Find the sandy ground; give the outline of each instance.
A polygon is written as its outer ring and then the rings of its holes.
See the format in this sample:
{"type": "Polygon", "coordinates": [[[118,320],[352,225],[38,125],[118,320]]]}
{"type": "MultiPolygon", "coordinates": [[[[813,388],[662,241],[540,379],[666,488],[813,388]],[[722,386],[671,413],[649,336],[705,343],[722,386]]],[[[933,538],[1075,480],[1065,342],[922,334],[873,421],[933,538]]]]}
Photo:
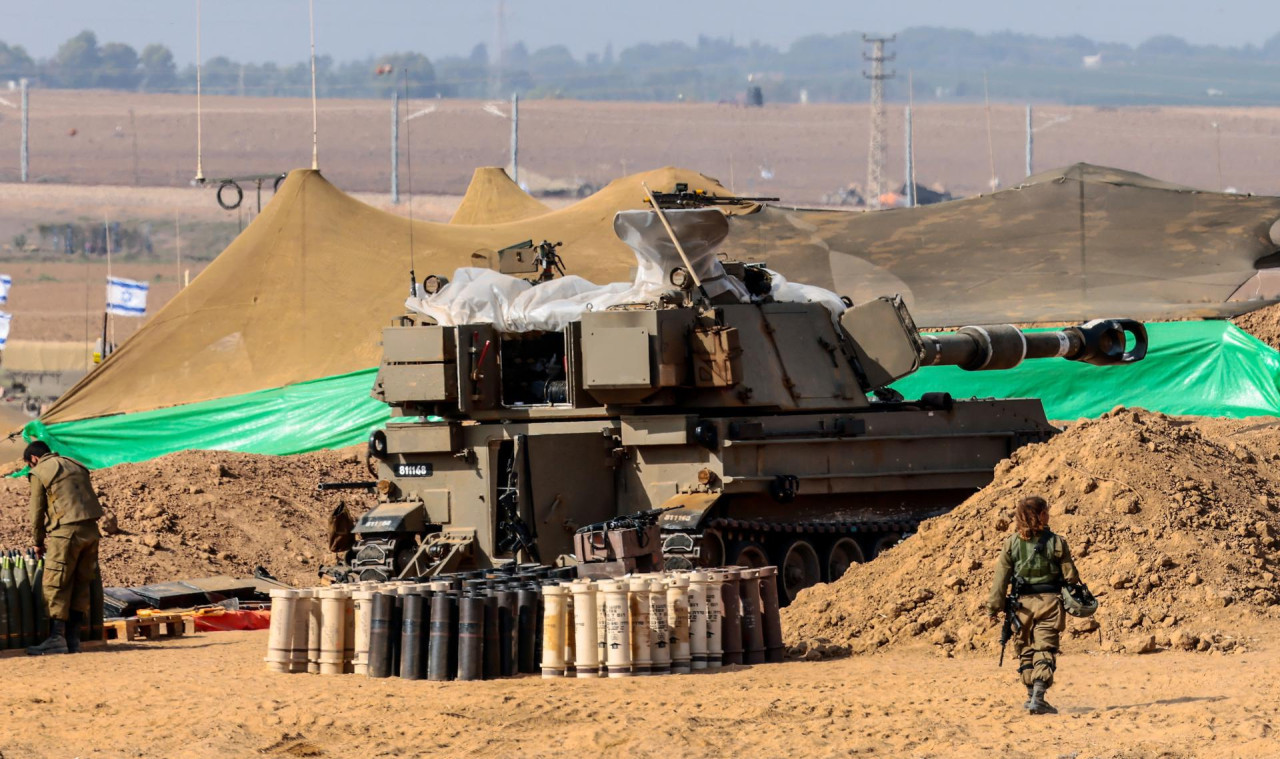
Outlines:
{"type": "Polygon", "coordinates": [[[465,684],[267,673],[263,661],[266,632],[205,634],[174,642],[119,645],[74,657],[0,659],[4,697],[0,701],[0,753],[7,759],[34,757],[336,756],[643,757],[755,756],[1022,757],[1116,758],[1261,757],[1280,755],[1275,731],[1280,725],[1280,681],[1274,647],[1230,657],[1175,653],[1063,657],[1059,684],[1051,693],[1060,715],[1033,717],[1019,711],[1024,693],[1008,663],[1001,670],[987,657],[946,658],[917,651],[823,662],[764,665],[716,674],[628,680],[544,682],[536,677],[465,684]]]}

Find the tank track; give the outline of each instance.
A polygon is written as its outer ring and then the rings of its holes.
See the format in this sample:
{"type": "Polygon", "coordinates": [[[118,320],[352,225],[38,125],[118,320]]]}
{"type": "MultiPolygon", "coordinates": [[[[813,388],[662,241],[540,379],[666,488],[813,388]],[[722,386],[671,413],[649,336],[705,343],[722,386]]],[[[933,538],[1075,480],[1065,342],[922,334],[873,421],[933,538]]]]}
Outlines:
{"type": "Polygon", "coordinates": [[[700,533],[664,532],[663,547],[664,564],[670,569],[691,569],[695,567],[731,564],[750,566],[778,565],[782,574],[784,603],[788,603],[798,590],[814,583],[834,581],[850,564],[869,561],[917,529],[921,521],[946,512],[940,510],[918,515],[867,519],[795,521],[762,520],[716,517],[708,521],[700,533]]]}
{"type": "Polygon", "coordinates": [[[810,535],[863,535],[879,533],[890,533],[913,532],[921,521],[945,512],[918,517],[877,520],[820,521],[788,522],[726,518],[717,518],[710,521],[706,527],[719,531],[723,535],[757,536],[761,537],[783,534],[810,535]]]}

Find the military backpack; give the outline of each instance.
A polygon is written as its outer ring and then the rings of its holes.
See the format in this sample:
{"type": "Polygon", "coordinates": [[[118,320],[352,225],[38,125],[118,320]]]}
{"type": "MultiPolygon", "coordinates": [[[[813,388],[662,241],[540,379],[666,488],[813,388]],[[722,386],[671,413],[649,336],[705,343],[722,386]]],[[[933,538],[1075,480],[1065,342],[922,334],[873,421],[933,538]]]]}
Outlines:
{"type": "MultiPolygon", "coordinates": [[[[1031,586],[1044,586],[1062,583],[1062,573],[1059,561],[1054,557],[1053,542],[1059,538],[1050,531],[1044,528],[1037,540],[1028,541],[1019,537],[1013,541],[1012,554],[1014,573],[1021,583],[1031,586]]],[[[1050,591],[1039,592],[1057,592],[1055,588],[1050,591]]]]}

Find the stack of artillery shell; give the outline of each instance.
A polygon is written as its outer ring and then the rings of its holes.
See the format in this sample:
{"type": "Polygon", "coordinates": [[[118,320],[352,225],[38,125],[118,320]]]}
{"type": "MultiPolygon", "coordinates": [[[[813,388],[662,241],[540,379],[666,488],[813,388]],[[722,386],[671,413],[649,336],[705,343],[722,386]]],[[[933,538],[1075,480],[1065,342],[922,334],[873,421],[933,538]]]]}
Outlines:
{"type": "Polygon", "coordinates": [[[370,677],[436,681],[489,679],[541,672],[543,678],[585,678],[680,674],[728,665],[781,660],[782,648],[775,568],[734,567],[690,572],[650,573],[610,580],[562,579],[560,570],[520,568],[516,571],[488,570],[438,577],[429,582],[368,582],[312,589],[272,591],[272,616],[266,663],[275,672],[353,673],[370,677]]]}
{"type": "MultiPolygon", "coordinates": [[[[397,676],[406,680],[426,679],[435,681],[492,679],[539,671],[536,653],[542,648],[542,584],[558,587],[552,574],[565,574],[562,569],[518,567],[510,571],[486,570],[438,577],[424,584],[410,581],[368,582],[309,589],[272,591],[272,615],[266,663],[272,672],[352,673],[378,678],[397,676]]],[[[575,658],[573,645],[564,642],[562,657],[575,658]]]]}
{"type": "Polygon", "coordinates": [[[42,590],[43,561],[29,551],[25,553],[15,551],[0,551],[0,649],[17,649],[40,643],[48,634],[48,617],[42,590]]]}
{"type": "Polygon", "coordinates": [[[704,669],[718,669],[725,664],[759,663],[782,660],[782,643],[775,567],[751,568],[731,567],[704,571],[639,574],[613,580],[563,582],[542,589],[545,606],[541,668],[543,678],[575,677],[582,678],[682,674],[704,669]]]}
{"type": "MultiPolygon", "coordinates": [[[[38,644],[49,635],[49,618],[43,591],[44,562],[31,551],[13,551],[0,551],[0,649],[19,649],[38,644]]],[[[90,610],[82,625],[80,637],[82,641],[103,640],[103,590],[100,574],[95,570],[90,596],[90,610]]]]}

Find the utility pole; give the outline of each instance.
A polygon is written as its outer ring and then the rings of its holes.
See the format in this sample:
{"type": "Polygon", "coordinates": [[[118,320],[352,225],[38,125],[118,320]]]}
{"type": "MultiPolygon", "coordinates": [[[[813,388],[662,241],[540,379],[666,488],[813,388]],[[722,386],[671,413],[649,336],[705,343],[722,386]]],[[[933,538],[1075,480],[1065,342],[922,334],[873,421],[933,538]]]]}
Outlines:
{"type": "Polygon", "coordinates": [[[390,191],[392,204],[399,204],[398,172],[398,137],[399,133],[398,102],[398,90],[393,90],[391,106],[391,184],[390,191]]]}
{"type": "Polygon", "coordinates": [[[1033,175],[1033,111],[1032,107],[1029,103],[1026,107],[1026,142],[1025,169],[1027,177],[1033,175]]]}
{"type": "Polygon", "coordinates": [[[314,8],[314,0],[309,0],[310,55],[311,83],[312,117],[312,140],[313,144],[312,165],[312,170],[318,170],[318,116],[316,70],[315,37],[314,8]]]}
{"type": "Polygon", "coordinates": [[[912,110],[911,106],[907,106],[904,111],[905,131],[905,172],[906,201],[907,207],[915,207],[917,203],[914,176],[912,110]]]}
{"type": "Polygon", "coordinates": [[[130,131],[132,143],[132,154],[133,182],[135,186],[140,185],[138,143],[134,108],[129,108],[130,127],[130,131]]]}
{"type": "Polygon", "coordinates": [[[512,169],[511,178],[514,183],[519,185],[518,162],[518,154],[519,100],[518,93],[513,93],[511,104],[511,163],[512,169]]]}
{"type": "Polygon", "coordinates": [[[1223,181],[1221,154],[1220,124],[1216,121],[1211,124],[1214,131],[1216,164],[1217,170],[1217,191],[1222,192],[1225,188],[1223,181]]]}
{"type": "Polygon", "coordinates": [[[505,6],[505,0],[497,0],[496,7],[495,44],[497,49],[493,52],[490,58],[490,97],[496,99],[501,94],[505,69],[506,39],[505,20],[506,15],[505,6]]]}
{"type": "Polygon", "coordinates": [[[872,53],[863,55],[864,59],[871,62],[872,68],[870,73],[863,71],[863,75],[871,81],[871,111],[870,142],[868,158],[868,175],[866,191],[866,199],[869,208],[876,209],[880,208],[880,197],[884,192],[884,170],[887,157],[887,116],[884,104],[884,81],[894,76],[894,72],[884,73],[884,62],[893,60],[895,55],[885,55],[885,44],[894,41],[896,35],[888,37],[870,37],[864,34],[863,41],[872,45],[872,53]]]}
{"type": "Polygon", "coordinates": [[[29,103],[28,94],[29,84],[26,78],[20,79],[21,97],[20,177],[21,182],[26,183],[29,178],[29,103]]]}

